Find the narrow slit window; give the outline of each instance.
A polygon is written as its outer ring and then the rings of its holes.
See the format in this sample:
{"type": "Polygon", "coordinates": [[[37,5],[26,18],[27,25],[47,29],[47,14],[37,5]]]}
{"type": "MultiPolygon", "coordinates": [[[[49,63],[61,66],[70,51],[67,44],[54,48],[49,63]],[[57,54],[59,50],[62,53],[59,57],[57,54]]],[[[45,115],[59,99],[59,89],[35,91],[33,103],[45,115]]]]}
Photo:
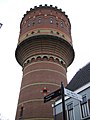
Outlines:
{"type": "Polygon", "coordinates": [[[28,23],[28,27],[32,26],[31,25],[30,20],[28,23]]]}
{"type": "Polygon", "coordinates": [[[63,27],[64,27],[63,21],[61,20],[60,22],[60,26],[63,27]]]}
{"type": "Polygon", "coordinates": [[[50,23],[52,24],[53,23],[53,19],[51,17],[50,19],[50,23]]]}
{"type": "Polygon", "coordinates": [[[39,18],[38,23],[41,23],[41,18],[39,18]]]}

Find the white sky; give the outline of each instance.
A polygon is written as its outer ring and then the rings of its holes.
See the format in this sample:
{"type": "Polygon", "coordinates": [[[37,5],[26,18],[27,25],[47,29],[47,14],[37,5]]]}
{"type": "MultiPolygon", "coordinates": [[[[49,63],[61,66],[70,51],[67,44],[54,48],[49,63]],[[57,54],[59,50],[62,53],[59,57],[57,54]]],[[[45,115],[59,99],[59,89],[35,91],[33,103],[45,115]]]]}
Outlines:
{"type": "Polygon", "coordinates": [[[19,93],[21,81],[22,79],[22,69],[17,62],[15,58],[15,50],[17,45],[20,27],[19,27],[21,19],[26,12],[26,11],[35,6],[39,6],[41,3],[42,5],[46,4],[50,5],[51,4],[54,6],[58,6],[58,8],[62,8],[63,11],[65,11],[69,18],[71,23],[72,28],[71,31],[72,35],[73,45],[75,52],[75,57],[74,61],[70,67],[69,66],[67,74],[68,82],[69,82],[76,72],[90,61],[90,12],[90,4],[89,2],[90,0],[0,0],[0,22],[4,24],[0,30],[0,76],[0,112],[2,115],[4,120],[8,119],[9,120],[14,120],[15,118],[16,111],[19,93]]]}

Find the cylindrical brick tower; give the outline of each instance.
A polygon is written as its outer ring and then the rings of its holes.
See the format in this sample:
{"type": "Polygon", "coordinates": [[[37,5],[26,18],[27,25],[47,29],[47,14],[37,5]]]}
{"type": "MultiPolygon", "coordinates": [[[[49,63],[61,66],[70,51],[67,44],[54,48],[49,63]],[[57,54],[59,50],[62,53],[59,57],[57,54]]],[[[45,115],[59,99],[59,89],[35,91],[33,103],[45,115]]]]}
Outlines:
{"type": "Polygon", "coordinates": [[[29,12],[28,10],[22,19],[20,26],[20,34],[15,54],[18,62],[22,67],[23,69],[23,74],[20,92],[17,109],[16,118],[15,120],[23,119],[24,120],[49,120],[53,119],[52,111],[52,107],[51,106],[53,102],[53,100],[47,103],[44,103],[43,100],[44,96],[54,91],[60,87],[61,80],[66,87],[67,83],[67,79],[66,74],[67,68],[72,62],[74,58],[74,52],[72,44],[71,31],[71,25],[68,17],[62,10],[52,6],[52,5],[48,6],[46,5],[44,6],[40,5],[39,7],[35,6],[33,10],[32,7],[29,12]]]}

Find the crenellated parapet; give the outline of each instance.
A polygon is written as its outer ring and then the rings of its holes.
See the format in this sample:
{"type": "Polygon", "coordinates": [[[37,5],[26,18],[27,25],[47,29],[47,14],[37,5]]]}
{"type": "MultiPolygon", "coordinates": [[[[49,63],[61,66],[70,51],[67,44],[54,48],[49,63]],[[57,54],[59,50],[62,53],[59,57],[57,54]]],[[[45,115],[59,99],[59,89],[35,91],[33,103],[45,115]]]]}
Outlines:
{"type": "Polygon", "coordinates": [[[44,6],[40,5],[39,7],[35,6],[34,9],[30,9],[30,11],[27,11],[23,18],[22,19],[20,26],[20,34],[18,43],[19,43],[28,37],[32,36],[32,35],[36,36],[34,35],[45,34],[51,34],[55,36],[55,35],[60,37],[64,37],[64,39],[68,41],[68,42],[72,44],[71,33],[71,25],[67,15],[66,15],[64,11],[63,13],[61,9],[57,9],[57,7],[48,6],[46,5],[44,6]]]}

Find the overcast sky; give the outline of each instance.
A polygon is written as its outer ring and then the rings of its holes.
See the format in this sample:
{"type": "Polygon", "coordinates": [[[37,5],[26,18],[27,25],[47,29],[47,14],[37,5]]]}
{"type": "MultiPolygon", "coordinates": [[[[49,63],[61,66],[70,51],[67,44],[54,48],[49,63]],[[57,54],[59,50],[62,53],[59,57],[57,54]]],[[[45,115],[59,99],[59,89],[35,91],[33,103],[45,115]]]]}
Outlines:
{"type": "Polygon", "coordinates": [[[86,65],[90,60],[90,12],[90,0],[0,0],[0,22],[4,24],[0,30],[0,112],[2,115],[3,120],[14,120],[15,118],[16,111],[19,93],[22,77],[22,69],[17,62],[15,58],[15,48],[16,50],[19,35],[20,27],[20,22],[23,16],[26,12],[26,11],[35,6],[39,6],[40,4],[44,5],[45,4],[56,6],[59,8],[62,8],[63,11],[65,11],[69,18],[71,23],[71,31],[72,35],[73,45],[75,52],[75,57],[74,61],[68,69],[67,75],[68,83],[71,79],[79,69],[86,65]]]}

